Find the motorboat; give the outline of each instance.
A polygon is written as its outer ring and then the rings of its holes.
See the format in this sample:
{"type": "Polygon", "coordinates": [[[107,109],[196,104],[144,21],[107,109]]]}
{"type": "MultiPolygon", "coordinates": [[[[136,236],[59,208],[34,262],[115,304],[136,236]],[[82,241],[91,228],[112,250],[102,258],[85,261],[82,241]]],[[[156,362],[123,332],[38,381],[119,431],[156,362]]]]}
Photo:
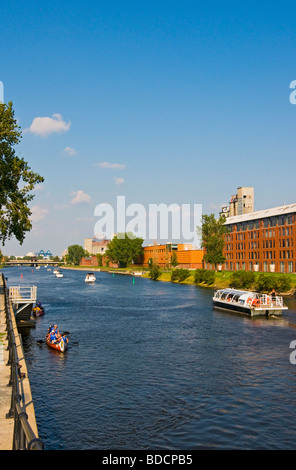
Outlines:
{"type": "Polygon", "coordinates": [[[56,267],[53,271],[53,274],[55,274],[59,273],[59,271],[56,267]]]}
{"type": "Polygon", "coordinates": [[[262,294],[254,292],[227,288],[218,290],[214,293],[213,300],[213,305],[218,308],[246,314],[252,316],[256,316],[263,315],[267,316],[274,315],[281,315],[283,311],[288,309],[288,307],[284,305],[283,296],[262,294]]]}
{"type": "Polygon", "coordinates": [[[85,282],[91,283],[96,281],[96,277],[95,277],[94,273],[87,273],[86,277],[85,278],[85,282]]]}
{"type": "Polygon", "coordinates": [[[63,277],[63,273],[62,273],[59,271],[55,273],[55,276],[58,278],[62,278],[63,277]]]}

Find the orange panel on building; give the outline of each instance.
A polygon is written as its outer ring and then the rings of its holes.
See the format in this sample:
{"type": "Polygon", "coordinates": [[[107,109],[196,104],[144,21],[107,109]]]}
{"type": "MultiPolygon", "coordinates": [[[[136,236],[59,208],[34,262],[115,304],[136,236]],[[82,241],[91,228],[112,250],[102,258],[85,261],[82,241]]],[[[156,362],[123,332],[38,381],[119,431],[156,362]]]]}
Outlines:
{"type": "Polygon", "coordinates": [[[148,267],[152,264],[157,264],[161,267],[171,267],[171,258],[173,253],[176,253],[178,263],[177,267],[182,268],[195,269],[204,267],[202,262],[204,253],[203,250],[196,250],[192,249],[192,245],[188,244],[175,244],[170,243],[166,244],[151,245],[144,248],[143,266],[148,267]]]}

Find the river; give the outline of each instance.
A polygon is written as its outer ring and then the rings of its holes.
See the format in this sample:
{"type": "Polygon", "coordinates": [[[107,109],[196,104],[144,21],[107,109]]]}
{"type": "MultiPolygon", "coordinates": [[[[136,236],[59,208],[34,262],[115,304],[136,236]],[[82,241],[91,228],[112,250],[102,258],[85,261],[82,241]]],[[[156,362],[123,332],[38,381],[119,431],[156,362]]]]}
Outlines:
{"type": "Polygon", "coordinates": [[[294,449],[296,425],[296,365],[290,364],[290,342],[296,339],[296,299],[286,299],[289,310],[280,318],[250,318],[242,315],[222,312],[212,307],[213,290],[186,285],[158,282],[131,276],[98,272],[95,284],[89,285],[84,282],[85,272],[64,269],[64,278],[59,279],[45,268],[12,267],[4,270],[9,285],[37,285],[38,297],[46,309],[45,315],[37,319],[36,327],[23,336],[24,349],[32,391],[39,433],[47,450],[124,449],[134,450],[255,449],[294,449]],[[62,354],[36,342],[44,337],[51,323],[57,323],[61,331],[70,331],[69,350],[62,354]]]}

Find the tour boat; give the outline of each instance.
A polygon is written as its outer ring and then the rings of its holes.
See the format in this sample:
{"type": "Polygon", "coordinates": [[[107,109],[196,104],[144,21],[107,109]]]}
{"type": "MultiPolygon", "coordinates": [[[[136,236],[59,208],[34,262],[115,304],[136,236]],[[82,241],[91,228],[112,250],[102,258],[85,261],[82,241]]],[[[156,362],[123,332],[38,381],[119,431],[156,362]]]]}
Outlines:
{"type": "Polygon", "coordinates": [[[89,282],[94,282],[96,281],[96,277],[95,277],[94,273],[87,273],[86,277],[85,278],[85,282],[91,283],[89,282]]]}
{"type": "Polygon", "coordinates": [[[282,296],[275,295],[274,296],[241,290],[228,288],[222,289],[216,291],[213,298],[213,305],[218,308],[237,312],[247,314],[251,316],[266,315],[266,316],[273,315],[281,315],[283,311],[289,309],[284,304],[282,296]]]}
{"type": "Polygon", "coordinates": [[[68,345],[66,341],[62,338],[61,339],[59,342],[55,343],[51,343],[48,337],[46,337],[46,344],[50,347],[56,350],[63,352],[68,348],[68,345]]]}

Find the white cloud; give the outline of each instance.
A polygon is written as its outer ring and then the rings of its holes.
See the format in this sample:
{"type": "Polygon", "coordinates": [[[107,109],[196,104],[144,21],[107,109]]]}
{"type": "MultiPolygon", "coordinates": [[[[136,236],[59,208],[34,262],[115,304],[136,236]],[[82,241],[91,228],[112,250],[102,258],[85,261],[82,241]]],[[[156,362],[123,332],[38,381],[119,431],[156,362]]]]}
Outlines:
{"type": "Polygon", "coordinates": [[[31,213],[31,220],[33,223],[38,222],[46,217],[47,213],[48,213],[48,209],[42,207],[38,205],[36,205],[31,208],[32,215],[31,213]]]}
{"type": "Polygon", "coordinates": [[[108,169],[125,169],[125,164],[121,164],[108,162],[102,162],[98,163],[94,163],[94,166],[97,166],[101,168],[108,169]]]}
{"type": "Polygon", "coordinates": [[[116,185],[120,185],[124,183],[124,179],[121,177],[114,177],[114,180],[116,185]]]}
{"type": "Polygon", "coordinates": [[[78,190],[75,194],[74,192],[74,196],[71,201],[71,204],[75,205],[83,203],[91,203],[91,197],[83,191],[82,190],[78,190]]]}
{"type": "Polygon", "coordinates": [[[53,114],[53,117],[38,117],[34,118],[30,127],[27,131],[40,136],[45,137],[52,133],[58,133],[65,132],[69,130],[71,126],[71,122],[65,122],[60,114],[53,114]]]}
{"type": "Polygon", "coordinates": [[[65,148],[63,152],[64,153],[70,156],[73,156],[77,154],[77,151],[73,148],[68,146],[66,147],[65,148]]]}

